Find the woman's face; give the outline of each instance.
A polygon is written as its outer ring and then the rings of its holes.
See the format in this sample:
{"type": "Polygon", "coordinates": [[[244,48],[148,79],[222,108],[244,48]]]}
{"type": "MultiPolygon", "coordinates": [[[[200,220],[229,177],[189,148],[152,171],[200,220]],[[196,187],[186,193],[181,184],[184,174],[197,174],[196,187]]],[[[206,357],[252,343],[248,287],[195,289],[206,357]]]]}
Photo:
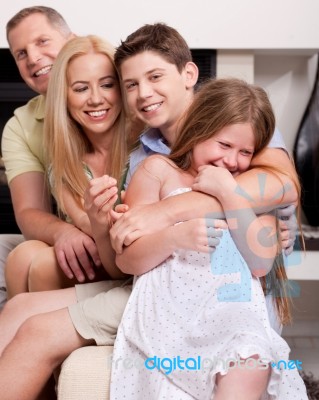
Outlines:
{"type": "Polygon", "coordinates": [[[67,99],[68,109],[71,115],[82,127],[84,132],[88,135],[102,135],[112,130],[113,126],[119,115],[122,105],[119,85],[116,74],[110,60],[106,55],[90,53],[88,54],[79,56],[70,62],[67,73],[68,86],[67,99]]]}
{"type": "Polygon", "coordinates": [[[255,147],[255,140],[253,130],[251,124],[247,123],[243,123],[241,124],[235,124],[226,126],[209,139],[197,144],[194,148],[192,158],[192,167],[197,171],[198,167],[204,165],[212,165],[218,167],[222,167],[228,169],[234,177],[245,171],[249,168],[255,147]]]}

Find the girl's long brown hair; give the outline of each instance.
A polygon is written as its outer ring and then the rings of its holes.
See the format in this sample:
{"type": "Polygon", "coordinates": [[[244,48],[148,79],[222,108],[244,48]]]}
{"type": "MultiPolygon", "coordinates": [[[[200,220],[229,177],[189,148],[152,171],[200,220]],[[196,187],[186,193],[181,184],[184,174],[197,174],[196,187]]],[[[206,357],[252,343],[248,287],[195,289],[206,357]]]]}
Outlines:
{"type": "MultiPolygon", "coordinates": [[[[264,89],[260,87],[235,78],[228,79],[212,79],[202,84],[195,96],[181,124],[177,138],[169,157],[180,169],[187,170],[191,167],[192,159],[192,153],[194,146],[212,137],[223,128],[232,124],[251,123],[255,138],[255,155],[268,145],[275,129],[275,116],[269,99],[264,89]]],[[[279,229],[277,223],[278,252],[272,269],[265,277],[261,278],[262,284],[265,294],[272,293],[280,320],[284,324],[288,323],[291,319],[289,295],[287,291],[288,281],[283,261],[279,229]]],[[[258,168],[266,169],[271,173],[279,172],[288,176],[294,184],[300,199],[300,185],[297,175],[291,176],[291,171],[281,171],[273,165],[258,165],[258,168]]]]}

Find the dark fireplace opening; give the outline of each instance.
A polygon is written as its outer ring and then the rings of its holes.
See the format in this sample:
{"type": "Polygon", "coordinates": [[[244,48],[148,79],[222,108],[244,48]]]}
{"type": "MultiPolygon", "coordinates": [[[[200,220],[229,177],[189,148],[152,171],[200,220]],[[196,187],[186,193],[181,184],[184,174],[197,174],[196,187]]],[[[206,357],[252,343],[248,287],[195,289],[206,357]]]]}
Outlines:
{"type": "MultiPolygon", "coordinates": [[[[20,76],[16,65],[9,49],[0,49],[0,140],[2,136],[3,129],[6,123],[13,115],[15,109],[25,104],[28,100],[36,95],[23,81],[20,76]]],[[[12,206],[10,193],[5,176],[3,163],[1,157],[3,155],[0,147],[0,233],[19,233],[20,231],[16,223],[12,206]]]]}

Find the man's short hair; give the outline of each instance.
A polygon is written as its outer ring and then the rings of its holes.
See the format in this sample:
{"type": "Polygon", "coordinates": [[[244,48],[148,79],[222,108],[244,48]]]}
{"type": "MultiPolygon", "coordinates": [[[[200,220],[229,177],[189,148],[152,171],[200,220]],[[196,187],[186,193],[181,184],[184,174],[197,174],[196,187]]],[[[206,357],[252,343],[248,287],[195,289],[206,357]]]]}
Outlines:
{"type": "Polygon", "coordinates": [[[10,31],[18,25],[26,18],[31,15],[36,13],[44,15],[52,26],[64,36],[67,37],[71,34],[71,30],[65,20],[59,12],[52,8],[44,6],[35,6],[22,9],[9,20],[6,26],[6,31],[7,41],[10,31]]]}

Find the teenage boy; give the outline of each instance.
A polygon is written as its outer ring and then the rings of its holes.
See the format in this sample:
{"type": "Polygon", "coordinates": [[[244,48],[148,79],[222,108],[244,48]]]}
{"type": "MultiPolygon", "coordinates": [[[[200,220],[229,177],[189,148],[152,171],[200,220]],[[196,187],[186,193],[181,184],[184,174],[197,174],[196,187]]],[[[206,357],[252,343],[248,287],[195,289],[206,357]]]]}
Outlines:
{"type": "MultiPolygon", "coordinates": [[[[89,288],[89,294],[84,295],[80,302],[74,287],[57,291],[21,294],[9,301],[0,317],[0,323],[5,329],[0,338],[0,352],[5,348],[0,360],[0,385],[7,394],[7,399],[32,399],[37,395],[56,367],[75,349],[92,344],[105,345],[113,344],[120,319],[130,293],[129,287],[113,289],[102,293],[97,284],[79,285],[89,288]]],[[[129,106],[136,115],[155,130],[148,130],[141,140],[143,145],[132,155],[130,174],[143,157],[154,152],[169,153],[169,147],[175,139],[178,123],[193,98],[193,90],[198,74],[197,67],[193,64],[187,44],[177,31],[163,24],[157,24],[144,26],[131,35],[121,44],[116,53],[116,61],[120,69],[129,106]]],[[[127,218],[121,219],[114,225],[115,237],[131,240],[132,235],[123,234],[123,224],[125,231],[127,218]]],[[[175,218],[163,218],[164,222],[159,223],[162,216],[156,212],[156,222],[150,229],[175,223],[175,218]]],[[[206,199],[200,202],[211,212],[221,208],[217,205],[214,210],[214,201],[207,196],[198,194],[206,199]]],[[[241,184],[249,194],[254,194],[250,184],[244,186],[244,179],[241,184]]],[[[279,154],[282,159],[286,154],[281,150],[268,150],[279,154]]],[[[290,202],[289,194],[285,194],[283,201],[290,202]]],[[[130,211],[130,216],[139,213],[139,209],[130,211]]],[[[197,211],[205,215],[200,205],[197,211]]],[[[195,218],[193,207],[191,217],[195,218]]],[[[149,214],[146,218],[146,225],[149,221],[149,214]]],[[[185,209],[189,209],[187,199],[185,209]]],[[[94,180],[100,184],[101,180],[94,180]]]]}
{"type": "Polygon", "coordinates": [[[50,196],[45,184],[44,164],[45,164],[42,142],[45,96],[52,66],[60,50],[66,42],[74,36],[63,17],[54,9],[42,6],[36,6],[23,9],[10,19],[6,28],[7,38],[11,52],[15,60],[21,76],[28,86],[40,95],[29,101],[26,105],[15,110],[14,115],[7,123],[4,129],[2,137],[2,151],[16,219],[20,229],[23,235],[0,235],[0,309],[6,298],[4,278],[4,264],[9,253],[14,247],[25,239],[37,239],[54,246],[59,263],[64,272],[70,277],[74,275],[81,282],[85,277],[83,272],[88,273],[92,269],[88,254],[99,264],[99,259],[94,241],[80,230],[56,217],[51,211],[50,196]]]}
{"type": "MultiPolygon", "coordinates": [[[[169,154],[171,145],[175,140],[179,121],[193,98],[194,87],[197,82],[198,74],[196,65],[192,62],[191,53],[186,43],[177,32],[161,23],[142,27],[128,37],[117,50],[115,56],[115,62],[120,71],[128,105],[131,112],[151,127],[140,138],[141,146],[131,155],[128,180],[140,162],[149,155],[155,153],[169,154]]],[[[186,220],[192,217],[194,210],[186,201],[185,208],[175,207],[176,200],[172,197],[155,205],[145,207],[125,213],[118,226],[116,251],[120,252],[123,244],[128,245],[140,236],[149,233],[149,229],[161,228],[157,220],[160,209],[165,217],[161,222],[170,225],[181,220],[186,220]],[[184,214],[186,208],[192,215],[184,214]]],[[[278,165],[295,177],[295,172],[286,152],[282,150],[285,146],[280,132],[276,129],[272,140],[268,148],[254,159],[253,165],[258,165],[260,159],[271,165],[278,165]]],[[[256,174],[253,170],[244,174],[239,179],[240,185],[262,208],[261,199],[261,189],[255,185],[256,181],[256,174]]],[[[209,204],[203,211],[214,210],[216,213],[222,209],[216,200],[198,193],[190,192],[183,197],[191,199],[190,204],[197,204],[199,209],[202,204],[209,204]]],[[[278,199],[269,204],[273,208],[296,201],[296,193],[291,189],[278,199]]],[[[287,253],[291,252],[293,241],[284,231],[283,246],[287,253]]],[[[283,217],[293,215],[293,207],[281,212],[283,217]]],[[[271,200],[265,197],[265,204],[271,200]]],[[[287,178],[280,176],[285,182],[287,178]]]]}

